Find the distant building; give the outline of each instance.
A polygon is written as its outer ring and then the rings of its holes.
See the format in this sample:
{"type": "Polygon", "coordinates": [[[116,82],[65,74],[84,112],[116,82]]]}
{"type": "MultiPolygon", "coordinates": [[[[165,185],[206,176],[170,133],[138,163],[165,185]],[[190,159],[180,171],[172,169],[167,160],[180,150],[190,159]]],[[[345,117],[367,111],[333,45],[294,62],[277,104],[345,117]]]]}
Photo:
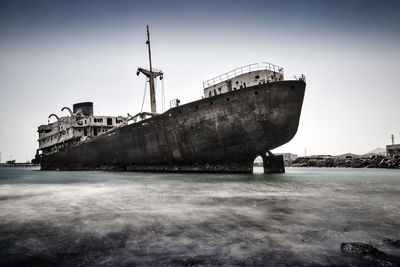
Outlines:
{"type": "Polygon", "coordinates": [[[358,158],[361,156],[356,154],[350,153],[345,153],[347,154],[338,155],[337,158],[343,159],[347,159],[358,158]]]}
{"type": "Polygon", "coordinates": [[[339,156],[325,155],[310,155],[305,158],[312,159],[320,160],[323,159],[336,158],[339,156]]]}
{"type": "Polygon", "coordinates": [[[400,157],[400,144],[394,144],[392,145],[387,145],[386,148],[386,152],[388,157],[400,157]]]}
{"type": "Polygon", "coordinates": [[[16,161],[14,160],[10,160],[6,161],[6,164],[15,164],[16,161]]]}
{"type": "Polygon", "coordinates": [[[298,155],[297,157],[297,154],[287,153],[275,153],[275,155],[282,155],[285,163],[290,163],[297,159],[298,155]]]}

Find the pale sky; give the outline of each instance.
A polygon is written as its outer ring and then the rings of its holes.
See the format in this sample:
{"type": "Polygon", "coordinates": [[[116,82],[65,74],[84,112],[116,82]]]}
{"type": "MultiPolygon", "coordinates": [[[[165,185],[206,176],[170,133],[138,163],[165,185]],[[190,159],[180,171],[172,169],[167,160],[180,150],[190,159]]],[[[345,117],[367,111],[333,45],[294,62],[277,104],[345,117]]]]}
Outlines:
{"type": "MultiPolygon", "coordinates": [[[[274,152],[290,152],[303,155],[306,148],[308,154],[341,154],[349,152],[361,154],[390,143],[390,135],[394,134],[400,143],[400,90],[397,79],[400,65],[400,5],[398,1],[167,1],[53,1],[6,1],[0,0],[0,149],[3,162],[11,158],[20,161],[33,159],[37,146],[37,126],[47,123],[48,114],[68,115],[60,111],[62,107],[85,101],[93,101],[95,115],[118,115],[135,114],[140,111],[145,81],[143,76],[136,76],[137,66],[148,66],[146,39],[146,25],[150,24],[153,64],[164,71],[166,107],[171,99],[178,98],[185,103],[200,99],[203,94],[202,82],[240,66],[258,62],[268,62],[284,67],[286,80],[293,79],[293,75],[306,74],[307,86],[299,128],[293,140],[274,152]]],[[[149,109],[147,95],[145,108],[149,109]]]]}

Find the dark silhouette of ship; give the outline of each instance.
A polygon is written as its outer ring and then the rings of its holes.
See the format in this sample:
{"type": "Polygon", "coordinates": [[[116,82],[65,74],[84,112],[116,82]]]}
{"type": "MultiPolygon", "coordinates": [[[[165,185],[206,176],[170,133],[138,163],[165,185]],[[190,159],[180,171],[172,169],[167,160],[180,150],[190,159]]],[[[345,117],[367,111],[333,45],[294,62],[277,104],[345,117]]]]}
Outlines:
{"type": "Polygon", "coordinates": [[[174,101],[174,106],[162,114],[157,114],[154,87],[154,79],[163,77],[162,71],[153,69],[151,61],[150,38],[147,27],[147,40],[150,65],[150,69],[138,68],[138,73],[147,76],[150,86],[151,112],[142,112],[134,116],[123,117],[93,116],[93,104],[89,102],[75,104],[72,112],[68,107],[62,108],[70,111],[70,116],[60,118],[54,114],[50,115],[56,117],[57,121],[39,127],[39,147],[34,162],[40,164],[42,170],[106,170],[129,171],[174,171],[205,172],[252,172],[254,159],[259,155],[264,159],[264,172],[284,172],[283,159],[274,155],[269,151],[290,141],[294,136],[298,128],[306,84],[304,76],[294,80],[284,80],[282,68],[268,63],[252,64],[233,70],[203,83],[205,97],[200,100],[181,105],[178,100],[174,101]]]}

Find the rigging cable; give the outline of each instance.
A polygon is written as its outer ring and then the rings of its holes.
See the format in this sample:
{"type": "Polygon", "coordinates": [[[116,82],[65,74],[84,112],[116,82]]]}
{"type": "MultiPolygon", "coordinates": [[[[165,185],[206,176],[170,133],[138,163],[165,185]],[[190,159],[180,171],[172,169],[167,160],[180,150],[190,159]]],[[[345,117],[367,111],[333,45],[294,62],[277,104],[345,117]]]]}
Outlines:
{"type": "Polygon", "coordinates": [[[161,82],[161,90],[162,106],[162,110],[164,113],[165,109],[165,99],[164,84],[164,79],[162,79],[161,82]]]}
{"type": "Polygon", "coordinates": [[[155,78],[154,81],[154,89],[155,99],[157,96],[157,78],[155,78]]]}
{"type": "Polygon", "coordinates": [[[154,88],[155,98],[157,94],[157,80],[155,77],[154,82],[154,88]]]}
{"type": "Polygon", "coordinates": [[[145,100],[146,94],[147,85],[148,81],[146,76],[145,78],[145,82],[144,91],[142,103],[140,113],[143,111],[143,108],[145,100]]]}

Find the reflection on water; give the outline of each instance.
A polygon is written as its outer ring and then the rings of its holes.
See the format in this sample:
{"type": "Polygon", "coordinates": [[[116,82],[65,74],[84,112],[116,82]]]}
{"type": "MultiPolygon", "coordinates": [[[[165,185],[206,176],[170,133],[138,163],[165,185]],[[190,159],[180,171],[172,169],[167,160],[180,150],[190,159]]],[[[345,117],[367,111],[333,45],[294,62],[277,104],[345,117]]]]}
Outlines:
{"type": "Polygon", "coordinates": [[[382,238],[400,238],[400,172],[394,170],[288,168],[286,174],[264,175],[261,168],[255,168],[256,173],[251,175],[235,174],[186,174],[39,171],[35,168],[0,168],[0,265],[20,264],[41,265],[63,264],[67,266],[111,265],[260,265],[271,264],[324,265],[358,263],[340,252],[340,243],[350,241],[357,241],[369,243],[390,254],[399,254],[399,249],[387,247],[382,243],[382,238]]]}

